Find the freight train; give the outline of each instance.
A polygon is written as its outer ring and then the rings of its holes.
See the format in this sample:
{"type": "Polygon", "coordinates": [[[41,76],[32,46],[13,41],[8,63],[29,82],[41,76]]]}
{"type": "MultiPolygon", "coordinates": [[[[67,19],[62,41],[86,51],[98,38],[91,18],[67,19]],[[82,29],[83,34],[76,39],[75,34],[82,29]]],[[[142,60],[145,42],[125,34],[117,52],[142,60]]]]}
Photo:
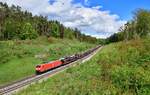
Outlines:
{"type": "Polygon", "coordinates": [[[36,68],[36,74],[40,74],[53,69],[61,66],[64,65],[68,64],[75,61],[79,59],[81,59],[90,54],[100,47],[101,46],[96,46],[98,47],[89,50],[83,53],[79,54],[77,54],[63,58],[62,58],[58,60],[49,62],[45,62],[45,63],[37,65],[36,68]]]}

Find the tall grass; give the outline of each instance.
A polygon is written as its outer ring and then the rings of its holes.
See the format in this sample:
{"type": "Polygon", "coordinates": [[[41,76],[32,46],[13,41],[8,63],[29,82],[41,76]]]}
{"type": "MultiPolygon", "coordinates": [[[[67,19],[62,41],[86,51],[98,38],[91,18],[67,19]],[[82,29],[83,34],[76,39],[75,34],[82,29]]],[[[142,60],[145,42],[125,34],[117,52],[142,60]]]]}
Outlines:
{"type": "Polygon", "coordinates": [[[35,67],[37,64],[41,64],[44,61],[49,61],[61,58],[62,57],[73,54],[79,52],[83,51],[90,48],[94,46],[93,44],[84,43],[82,42],[78,42],[77,40],[59,39],[52,38],[46,39],[45,37],[41,37],[35,40],[16,41],[1,41],[0,44],[0,85],[3,85],[10,82],[17,80],[35,73],[35,67]]]}
{"type": "Polygon", "coordinates": [[[18,93],[18,95],[50,95],[149,95],[150,93],[150,43],[150,38],[145,38],[147,39],[131,40],[133,41],[115,43],[104,47],[93,59],[89,61],[84,64],[78,64],[74,67],[70,68],[63,72],[55,76],[40,84],[32,85],[28,88],[18,93]]]}

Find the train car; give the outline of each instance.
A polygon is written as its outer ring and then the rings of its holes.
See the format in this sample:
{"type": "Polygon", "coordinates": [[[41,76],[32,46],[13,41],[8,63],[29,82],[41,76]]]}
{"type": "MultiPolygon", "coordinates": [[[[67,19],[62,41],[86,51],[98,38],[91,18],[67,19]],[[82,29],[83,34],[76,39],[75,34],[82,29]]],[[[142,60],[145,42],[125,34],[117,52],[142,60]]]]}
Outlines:
{"type": "Polygon", "coordinates": [[[79,59],[79,55],[77,54],[74,55],[66,57],[61,60],[63,63],[63,65],[73,62],[79,59]]]}
{"type": "Polygon", "coordinates": [[[62,65],[64,63],[60,60],[55,60],[57,61],[52,61],[47,63],[41,64],[36,66],[36,74],[40,74],[41,73],[52,69],[58,67],[62,65]]]}

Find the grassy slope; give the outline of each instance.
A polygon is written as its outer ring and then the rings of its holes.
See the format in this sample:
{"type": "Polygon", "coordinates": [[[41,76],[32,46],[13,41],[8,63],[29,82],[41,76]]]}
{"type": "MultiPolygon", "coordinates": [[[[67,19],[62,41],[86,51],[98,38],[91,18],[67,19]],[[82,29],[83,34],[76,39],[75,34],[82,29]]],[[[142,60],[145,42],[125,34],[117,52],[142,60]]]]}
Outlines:
{"type": "Polygon", "coordinates": [[[42,37],[35,40],[17,41],[1,41],[0,44],[0,85],[6,84],[8,83],[33,74],[34,74],[35,70],[35,65],[40,63],[46,60],[46,61],[50,60],[54,60],[59,58],[65,56],[79,52],[83,51],[90,48],[94,46],[94,45],[86,43],[82,43],[75,40],[62,39],[58,39],[52,38],[47,40],[46,38],[42,37]]]}
{"type": "Polygon", "coordinates": [[[150,43],[150,38],[146,38],[148,39],[134,41],[134,40],[127,42],[123,42],[111,44],[102,49],[93,59],[88,62],[76,66],[68,69],[65,71],[53,77],[42,83],[30,86],[30,87],[25,90],[21,91],[18,95],[67,95],[92,95],[124,95],[133,95],[137,94],[142,95],[149,95],[150,93],[150,43]]]}

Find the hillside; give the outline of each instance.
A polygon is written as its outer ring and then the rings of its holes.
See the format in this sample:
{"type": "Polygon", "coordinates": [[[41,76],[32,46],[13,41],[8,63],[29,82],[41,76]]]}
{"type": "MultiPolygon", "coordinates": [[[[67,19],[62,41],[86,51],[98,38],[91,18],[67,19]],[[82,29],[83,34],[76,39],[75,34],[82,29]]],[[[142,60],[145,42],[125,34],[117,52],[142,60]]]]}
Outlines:
{"type": "Polygon", "coordinates": [[[24,90],[17,94],[19,95],[57,95],[55,94],[62,95],[79,95],[77,94],[84,95],[136,95],[134,94],[143,95],[149,95],[150,93],[150,48],[149,41],[150,43],[150,38],[146,38],[144,39],[133,40],[126,42],[122,42],[110,44],[104,47],[93,59],[89,61],[84,64],[81,64],[74,67],[70,68],[63,72],[53,77],[42,83],[33,85],[28,88],[24,90]]]}
{"type": "Polygon", "coordinates": [[[33,74],[35,73],[35,66],[45,61],[55,60],[65,56],[80,52],[95,46],[94,44],[91,44],[83,42],[79,42],[78,40],[60,39],[52,38],[52,37],[47,39],[46,37],[39,37],[39,38],[32,40],[22,40],[24,41],[18,40],[4,41],[0,41],[0,77],[0,86],[11,82],[33,74]]]}

